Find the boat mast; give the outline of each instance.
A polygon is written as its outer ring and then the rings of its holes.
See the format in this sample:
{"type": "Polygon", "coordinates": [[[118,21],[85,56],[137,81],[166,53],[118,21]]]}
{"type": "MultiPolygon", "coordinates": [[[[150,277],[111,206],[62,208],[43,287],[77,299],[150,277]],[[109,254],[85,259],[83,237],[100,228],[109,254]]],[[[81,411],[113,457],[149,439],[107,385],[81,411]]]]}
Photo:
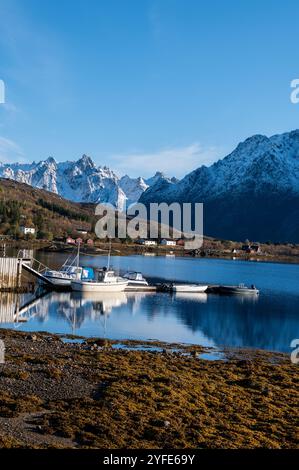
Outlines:
{"type": "Polygon", "coordinates": [[[110,264],[111,250],[111,240],[110,238],[109,244],[108,257],[107,266],[107,270],[111,269],[110,268],[110,264]]]}
{"type": "Polygon", "coordinates": [[[79,268],[79,262],[80,248],[80,243],[78,240],[77,258],[77,268],[79,268]]]}

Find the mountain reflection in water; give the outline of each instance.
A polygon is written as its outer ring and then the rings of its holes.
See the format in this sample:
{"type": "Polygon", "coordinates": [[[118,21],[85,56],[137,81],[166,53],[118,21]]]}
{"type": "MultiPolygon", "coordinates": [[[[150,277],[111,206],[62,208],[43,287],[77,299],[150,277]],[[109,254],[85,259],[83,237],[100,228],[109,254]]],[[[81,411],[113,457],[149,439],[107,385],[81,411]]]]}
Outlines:
{"type": "Polygon", "coordinates": [[[295,336],[299,325],[297,312],[298,298],[291,295],[278,297],[274,299],[270,296],[224,296],[201,294],[188,294],[182,293],[172,296],[166,293],[94,293],[86,294],[67,292],[63,293],[51,292],[22,308],[27,298],[11,294],[0,293],[0,319],[1,327],[16,328],[27,331],[39,330],[60,333],[72,333],[84,336],[106,336],[113,339],[158,339],[163,341],[193,343],[209,346],[251,347],[281,351],[289,351],[290,342],[295,336]]]}

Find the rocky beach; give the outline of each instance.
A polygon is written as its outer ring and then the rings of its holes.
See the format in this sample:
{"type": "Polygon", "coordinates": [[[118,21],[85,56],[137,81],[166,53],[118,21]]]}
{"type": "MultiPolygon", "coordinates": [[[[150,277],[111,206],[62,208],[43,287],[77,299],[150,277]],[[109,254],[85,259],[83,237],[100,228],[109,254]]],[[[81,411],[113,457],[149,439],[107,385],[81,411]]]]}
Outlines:
{"type": "Polygon", "coordinates": [[[298,448],[298,365],[291,363],[289,355],[248,349],[223,349],[219,360],[208,360],[203,357],[213,357],[213,351],[198,346],[152,342],[126,341],[121,343],[105,339],[68,337],[46,333],[29,333],[10,330],[1,330],[1,339],[5,345],[5,363],[0,364],[0,448],[7,448],[190,448],[298,448]]]}

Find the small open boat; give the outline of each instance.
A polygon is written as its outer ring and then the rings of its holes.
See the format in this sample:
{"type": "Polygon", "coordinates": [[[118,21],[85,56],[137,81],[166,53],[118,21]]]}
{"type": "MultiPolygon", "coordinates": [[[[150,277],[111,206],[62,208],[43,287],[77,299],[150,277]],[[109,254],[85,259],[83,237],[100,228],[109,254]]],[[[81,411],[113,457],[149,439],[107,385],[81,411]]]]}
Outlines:
{"type": "Polygon", "coordinates": [[[208,285],[194,284],[172,284],[172,291],[178,293],[202,293],[206,291],[208,287],[208,285]]]}
{"type": "Polygon", "coordinates": [[[257,295],[259,294],[259,290],[253,285],[250,287],[244,285],[244,284],[240,284],[237,286],[219,286],[219,292],[223,294],[252,295],[257,295]]]}

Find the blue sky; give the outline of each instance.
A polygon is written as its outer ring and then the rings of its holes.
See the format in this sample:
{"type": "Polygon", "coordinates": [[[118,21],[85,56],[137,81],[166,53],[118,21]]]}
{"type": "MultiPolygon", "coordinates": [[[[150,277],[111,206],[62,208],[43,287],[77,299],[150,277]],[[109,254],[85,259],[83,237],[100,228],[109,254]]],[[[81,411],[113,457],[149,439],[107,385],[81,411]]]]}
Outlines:
{"type": "Polygon", "coordinates": [[[202,164],[208,164],[227,154],[242,140],[255,133],[270,135],[299,128],[299,107],[290,102],[290,81],[299,76],[298,24],[299,2],[295,0],[276,1],[272,0],[218,0],[212,1],[186,0],[0,0],[0,79],[4,80],[6,89],[6,104],[0,104],[0,161],[33,161],[53,156],[58,160],[77,159],[84,153],[92,156],[97,164],[108,165],[118,173],[149,176],[158,169],[179,177],[202,164]]]}

